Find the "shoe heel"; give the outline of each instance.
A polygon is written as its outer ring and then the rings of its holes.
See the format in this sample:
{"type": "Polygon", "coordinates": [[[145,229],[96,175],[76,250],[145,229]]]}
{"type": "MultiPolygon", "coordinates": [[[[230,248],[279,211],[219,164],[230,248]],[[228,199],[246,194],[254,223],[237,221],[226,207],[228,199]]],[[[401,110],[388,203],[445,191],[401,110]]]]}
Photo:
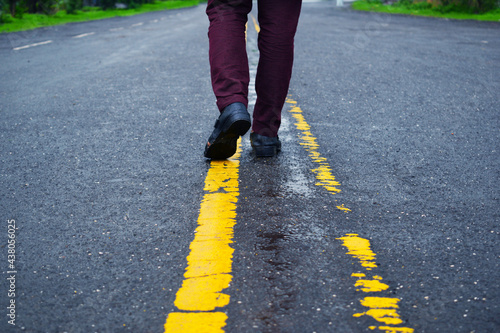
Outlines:
{"type": "Polygon", "coordinates": [[[230,117],[225,120],[224,125],[222,129],[222,132],[235,134],[239,136],[242,136],[250,129],[251,123],[250,115],[245,111],[232,114],[230,117]]]}
{"type": "Polygon", "coordinates": [[[234,122],[230,127],[228,131],[229,133],[233,133],[239,136],[242,136],[247,133],[247,132],[250,128],[251,124],[249,120],[243,119],[245,120],[239,120],[234,122]]]}
{"type": "Polygon", "coordinates": [[[259,147],[254,147],[254,149],[256,157],[272,157],[276,155],[277,153],[277,148],[274,146],[261,146],[259,147]]]}

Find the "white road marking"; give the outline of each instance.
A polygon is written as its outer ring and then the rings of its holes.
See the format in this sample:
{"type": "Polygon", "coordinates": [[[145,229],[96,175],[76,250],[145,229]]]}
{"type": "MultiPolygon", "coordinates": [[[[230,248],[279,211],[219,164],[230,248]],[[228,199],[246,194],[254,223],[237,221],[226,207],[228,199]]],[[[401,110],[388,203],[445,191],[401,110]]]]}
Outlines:
{"type": "Polygon", "coordinates": [[[138,23],[131,25],[131,27],[133,27],[140,26],[144,24],[145,23],[142,22],[138,23]]]}
{"type": "Polygon", "coordinates": [[[93,35],[96,33],[94,32],[89,32],[91,33],[86,33],[74,36],[71,38],[80,38],[88,36],[93,35]]]}
{"type": "Polygon", "coordinates": [[[36,43],[31,44],[19,47],[13,48],[13,50],[19,50],[28,48],[41,45],[52,43],[52,40],[49,40],[47,41],[36,43]]]}

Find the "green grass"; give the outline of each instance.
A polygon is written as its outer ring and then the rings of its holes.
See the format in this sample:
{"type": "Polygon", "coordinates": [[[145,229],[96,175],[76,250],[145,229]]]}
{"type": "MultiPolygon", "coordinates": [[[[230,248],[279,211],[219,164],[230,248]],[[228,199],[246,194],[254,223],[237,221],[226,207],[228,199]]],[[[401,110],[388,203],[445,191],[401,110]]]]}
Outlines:
{"type": "Polygon", "coordinates": [[[356,10],[388,13],[395,14],[401,14],[421,16],[426,16],[443,18],[456,19],[478,20],[483,21],[500,21],[500,8],[483,14],[471,14],[463,12],[444,12],[444,13],[437,8],[426,8],[426,5],[419,5],[417,4],[409,8],[405,6],[395,4],[393,5],[386,5],[375,2],[368,2],[363,0],[361,1],[357,1],[352,4],[352,8],[356,10]]]}
{"type": "Polygon", "coordinates": [[[62,10],[53,15],[33,14],[24,14],[21,19],[15,18],[10,19],[12,22],[0,24],[0,32],[11,32],[28,30],[48,26],[59,25],[74,22],[78,22],[103,19],[119,16],[129,16],[147,12],[188,7],[194,6],[199,4],[199,0],[171,0],[167,1],[157,1],[151,4],[144,4],[138,8],[134,9],[116,9],[103,11],[98,8],[86,8],[82,11],[78,11],[74,14],[67,14],[62,10]]]}

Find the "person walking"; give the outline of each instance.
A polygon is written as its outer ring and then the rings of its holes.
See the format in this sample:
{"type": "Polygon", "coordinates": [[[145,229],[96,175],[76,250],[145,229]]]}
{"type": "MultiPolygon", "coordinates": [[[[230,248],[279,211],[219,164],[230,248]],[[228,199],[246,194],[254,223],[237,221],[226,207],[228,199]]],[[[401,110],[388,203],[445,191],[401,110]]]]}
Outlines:
{"type": "Polygon", "coordinates": [[[220,115],[215,124],[214,129],[206,144],[204,156],[211,159],[226,159],[236,152],[237,140],[252,127],[250,138],[252,147],[257,157],[272,157],[282,149],[278,135],[281,119],[281,113],[287,94],[292,73],[294,49],[294,39],[301,9],[302,0],[258,0],[258,18],[260,29],[258,36],[258,46],[260,54],[255,83],[257,98],[253,113],[253,123],[247,110],[248,103],[249,68],[247,55],[245,32],[248,15],[252,9],[252,0],[208,0],[206,12],[210,22],[208,34],[209,42],[209,57],[212,87],[215,94],[220,115]]]}

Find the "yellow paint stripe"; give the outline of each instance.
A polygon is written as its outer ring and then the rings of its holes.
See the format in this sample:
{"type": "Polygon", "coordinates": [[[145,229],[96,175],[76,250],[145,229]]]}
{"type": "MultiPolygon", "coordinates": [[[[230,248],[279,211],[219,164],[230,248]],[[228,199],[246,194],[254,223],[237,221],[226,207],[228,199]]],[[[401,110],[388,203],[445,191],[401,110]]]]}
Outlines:
{"type": "Polygon", "coordinates": [[[188,263],[181,288],[177,292],[174,304],[179,310],[188,312],[174,312],[169,314],[165,324],[165,332],[222,332],[227,316],[222,312],[207,312],[229,305],[230,296],[221,292],[228,287],[232,279],[232,261],[233,249],[230,245],[233,241],[233,228],[236,222],[236,211],[239,192],[238,180],[239,164],[239,159],[241,152],[241,140],[239,140],[236,154],[230,159],[223,161],[211,161],[210,167],[205,180],[205,194],[200,206],[200,213],[198,219],[198,226],[195,231],[195,236],[190,246],[190,253],[187,258],[188,263]]]}
{"type": "Polygon", "coordinates": [[[344,204],[343,204],[339,206],[336,206],[336,208],[339,208],[337,209],[347,212],[352,210],[344,206],[344,204]]]}
{"type": "Polygon", "coordinates": [[[380,322],[382,322],[387,325],[397,325],[403,322],[399,317],[399,315],[395,309],[371,309],[367,311],[362,313],[358,313],[353,315],[355,317],[359,317],[365,315],[369,316],[380,322]]]}
{"type": "Polygon", "coordinates": [[[380,329],[378,330],[383,331],[386,333],[413,333],[414,331],[414,329],[406,327],[399,327],[381,326],[377,327],[375,326],[371,326],[369,327],[371,330],[380,329]]]}
{"type": "Polygon", "coordinates": [[[369,270],[373,268],[377,267],[375,260],[376,254],[371,250],[369,241],[360,237],[356,234],[348,234],[345,236],[337,239],[343,240],[343,245],[348,248],[349,251],[346,253],[353,256],[359,260],[362,266],[369,270]]]}
{"type": "Polygon", "coordinates": [[[361,287],[360,290],[364,292],[376,292],[386,290],[390,287],[388,285],[380,282],[381,281],[375,280],[369,280],[361,279],[356,281],[355,286],[356,287],[361,287]]]}
{"type": "Polygon", "coordinates": [[[260,31],[260,27],[257,22],[256,18],[255,18],[252,14],[250,15],[253,21],[256,32],[259,33],[260,31]]]}
{"type": "Polygon", "coordinates": [[[362,273],[352,273],[351,276],[354,277],[366,277],[366,274],[362,273]]]}
{"type": "Polygon", "coordinates": [[[365,297],[364,299],[360,301],[363,306],[371,308],[392,308],[396,309],[399,308],[398,303],[400,300],[396,298],[378,297],[365,297]]]}
{"type": "Polygon", "coordinates": [[[168,318],[167,324],[165,326],[165,332],[168,333],[180,332],[189,333],[205,333],[224,332],[223,327],[225,326],[225,322],[227,318],[227,314],[220,312],[211,312],[207,313],[201,312],[199,313],[171,313],[168,318]]]}
{"type": "MultiPolygon", "coordinates": [[[[389,325],[398,325],[403,322],[397,310],[399,308],[398,303],[401,299],[389,297],[376,297],[370,296],[360,300],[361,305],[369,309],[365,312],[353,314],[354,317],[369,316],[379,322],[389,325]]],[[[371,249],[369,240],[359,237],[358,234],[347,234],[345,237],[336,238],[343,241],[343,246],[347,247],[348,251],[347,253],[358,259],[362,267],[368,271],[377,267],[375,262],[376,258],[376,254],[371,249]]],[[[361,287],[358,291],[368,292],[372,293],[387,290],[389,286],[381,282],[382,277],[378,275],[373,275],[372,280],[366,279],[358,279],[355,284],[356,287],[361,287]]],[[[370,330],[378,329],[389,333],[394,332],[412,333],[413,329],[408,327],[376,326],[370,326],[370,330]]],[[[352,273],[351,277],[366,278],[366,273],[352,273]]]]}
{"type": "MultiPolygon", "coordinates": [[[[315,175],[318,182],[314,185],[321,186],[333,195],[341,191],[338,186],[342,185],[337,181],[336,181],[331,168],[326,158],[322,156],[319,151],[319,145],[303,115],[301,108],[297,106],[297,102],[290,98],[285,101],[292,106],[290,110],[293,117],[296,121],[295,126],[301,133],[299,136],[299,144],[303,146],[306,150],[313,163],[314,163],[318,166],[311,170],[315,175]]],[[[335,207],[342,211],[347,212],[352,211],[343,205],[335,207]]]]}
{"type": "MultiPolygon", "coordinates": [[[[297,129],[302,132],[300,144],[307,150],[312,161],[318,164],[317,168],[310,170],[315,174],[318,181],[317,186],[322,186],[330,193],[335,194],[342,191],[336,187],[341,185],[336,180],[332,173],[326,158],[322,157],[318,151],[319,147],[317,140],[312,134],[310,130],[310,126],[306,122],[301,109],[297,106],[297,102],[288,97],[286,102],[293,105],[290,111],[297,122],[295,124],[297,129]]],[[[397,311],[399,299],[395,298],[367,297],[360,301],[363,306],[371,308],[363,313],[353,314],[354,318],[364,315],[372,316],[375,319],[390,325],[396,325],[402,322],[397,311]]],[[[367,270],[377,267],[375,260],[376,255],[370,248],[369,241],[360,237],[356,234],[347,234],[345,237],[337,238],[343,240],[344,244],[349,250],[348,254],[352,255],[360,260],[362,266],[367,270]]],[[[361,290],[365,292],[377,292],[385,290],[390,287],[378,280],[382,280],[381,276],[375,275],[372,280],[359,279],[354,286],[362,286],[361,290]]],[[[413,328],[403,327],[379,326],[378,329],[389,333],[413,333],[413,328]]],[[[254,16],[251,15],[256,31],[260,33],[260,28],[254,16]]],[[[340,210],[347,212],[352,211],[343,204],[336,207],[340,210]]],[[[353,273],[352,277],[366,277],[365,273],[353,273]]],[[[377,329],[377,326],[369,326],[371,330],[377,329]]]]}

